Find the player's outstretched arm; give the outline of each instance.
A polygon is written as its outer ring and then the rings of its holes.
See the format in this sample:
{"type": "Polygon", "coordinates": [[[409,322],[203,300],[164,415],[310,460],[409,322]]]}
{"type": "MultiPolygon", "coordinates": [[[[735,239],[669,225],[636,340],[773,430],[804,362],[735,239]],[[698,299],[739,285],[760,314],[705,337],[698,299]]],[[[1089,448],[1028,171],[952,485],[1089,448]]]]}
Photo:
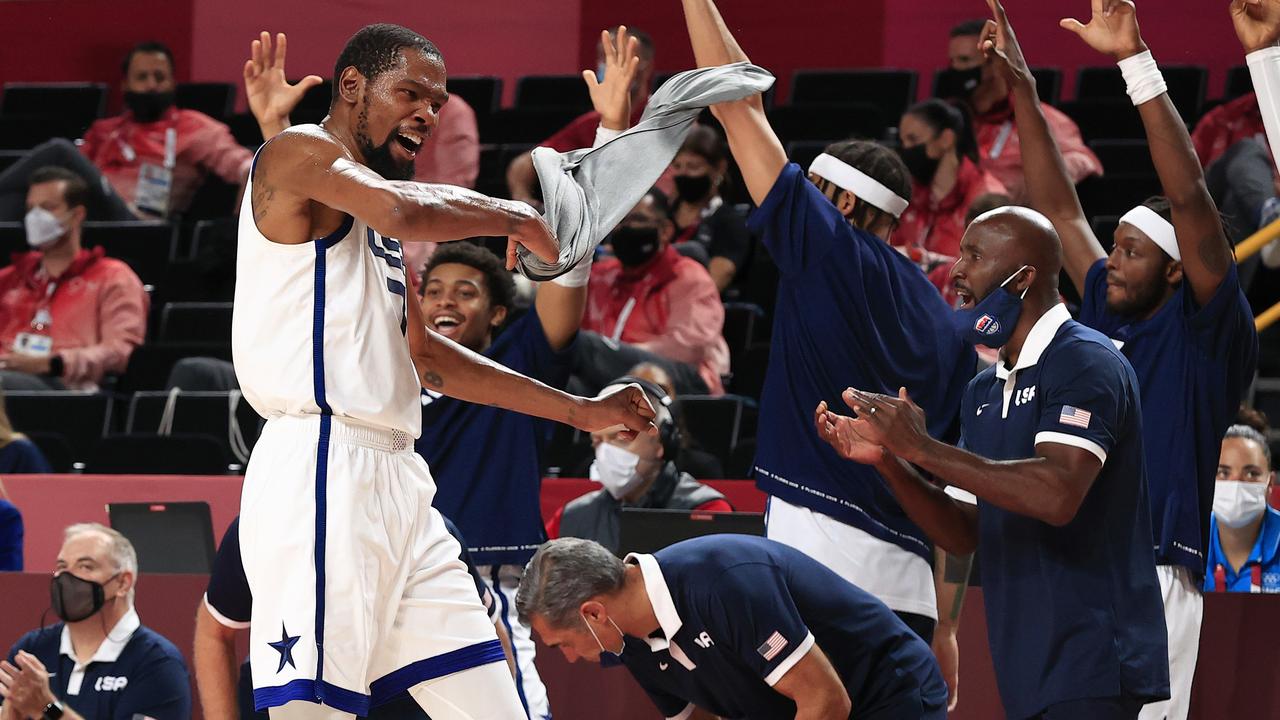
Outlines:
{"type": "Polygon", "coordinates": [[[1105,254],[1082,210],[1070,175],[1041,108],[1034,81],[1004,9],[998,0],[987,0],[994,19],[989,21],[983,31],[980,47],[985,56],[996,58],[997,67],[1013,90],[1013,106],[1031,206],[1049,218],[1061,239],[1064,255],[1064,267],[1078,291],[1083,291],[1085,279],[1089,268],[1105,254]]]}
{"type": "MultiPolygon", "coordinates": [[[[731,152],[738,164],[752,199],[758,205],[763,202],[787,162],[786,154],[779,140],[768,123],[760,96],[756,95],[742,100],[712,106],[712,111],[724,126],[731,152]]],[[[749,60],[725,24],[713,0],[683,0],[686,22],[698,67],[711,67],[749,60]]]]}
{"type": "MultiPolygon", "coordinates": [[[[1143,87],[1131,88],[1147,135],[1149,149],[1165,195],[1169,201],[1184,274],[1198,303],[1203,306],[1212,298],[1233,262],[1233,256],[1216,207],[1208,191],[1201,167],[1185,125],[1166,92],[1150,97],[1157,87],[1145,92],[1143,87]]],[[[1078,36],[1093,49],[1111,56],[1118,62],[1141,62],[1145,57],[1147,64],[1126,68],[1126,79],[1138,85],[1154,84],[1159,75],[1138,30],[1135,5],[1129,0],[1091,0],[1092,15],[1087,25],[1073,19],[1063,19],[1060,25],[1078,36]]]]}
{"type": "Polygon", "coordinates": [[[499,199],[455,186],[386,180],[365,166],[354,162],[344,147],[323,129],[317,128],[295,128],[280,134],[261,150],[254,171],[253,213],[260,230],[275,242],[299,244],[311,240],[309,224],[297,223],[298,214],[309,214],[308,202],[313,201],[360,219],[382,235],[404,241],[451,241],[477,236],[507,236],[511,242],[507,253],[508,269],[514,267],[515,243],[521,244],[548,263],[558,261],[558,245],[549,227],[537,212],[525,203],[499,199]]]}
{"type": "Polygon", "coordinates": [[[565,393],[507,368],[427,329],[420,309],[414,301],[406,304],[409,349],[423,387],[464,401],[488,405],[561,422],[585,431],[596,431],[624,425],[623,437],[633,437],[638,433],[657,432],[652,422],[655,412],[639,386],[631,385],[603,398],[587,399],[565,393]]]}
{"type": "Polygon", "coordinates": [[[973,507],[950,497],[940,488],[919,475],[910,465],[902,462],[880,442],[874,442],[862,433],[856,420],[831,411],[824,400],[815,410],[815,427],[820,437],[845,459],[876,467],[907,514],[935,544],[951,553],[971,554],[977,543],[977,519],[973,507]]]}

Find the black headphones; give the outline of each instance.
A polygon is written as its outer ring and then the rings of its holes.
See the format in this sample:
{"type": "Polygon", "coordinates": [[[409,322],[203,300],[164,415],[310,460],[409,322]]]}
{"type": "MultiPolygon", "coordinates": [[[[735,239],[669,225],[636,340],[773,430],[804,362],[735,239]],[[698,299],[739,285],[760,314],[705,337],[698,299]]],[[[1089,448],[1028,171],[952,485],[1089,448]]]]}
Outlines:
{"type": "Polygon", "coordinates": [[[663,462],[675,462],[683,441],[674,413],[672,399],[661,386],[649,380],[633,376],[627,375],[618,378],[610,382],[610,386],[616,385],[635,384],[641,387],[650,398],[656,398],[659,405],[666,409],[667,420],[662,422],[660,409],[654,408],[658,413],[655,423],[658,429],[660,442],[663,448],[663,462]]]}

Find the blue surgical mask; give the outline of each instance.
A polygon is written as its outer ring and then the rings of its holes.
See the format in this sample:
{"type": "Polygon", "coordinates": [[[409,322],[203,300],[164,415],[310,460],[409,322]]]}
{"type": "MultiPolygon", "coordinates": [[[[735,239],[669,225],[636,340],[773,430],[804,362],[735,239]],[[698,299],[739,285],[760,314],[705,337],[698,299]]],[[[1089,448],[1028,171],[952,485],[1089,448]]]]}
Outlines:
{"type": "Polygon", "coordinates": [[[1024,265],[1011,275],[996,289],[971,308],[956,310],[953,315],[953,321],[956,328],[970,343],[995,348],[999,348],[1006,344],[1012,336],[1022,309],[1022,301],[1029,287],[1018,296],[1003,289],[1029,265],[1024,265]]]}
{"type": "Polygon", "coordinates": [[[608,618],[609,622],[619,634],[622,647],[617,651],[613,651],[606,649],[592,626],[583,613],[582,618],[590,633],[596,641],[601,650],[600,659],[600,664],[604,667],[609,667],[622,664],[621,656],[625,649],[625,637],[612,618],[608,618]]]}

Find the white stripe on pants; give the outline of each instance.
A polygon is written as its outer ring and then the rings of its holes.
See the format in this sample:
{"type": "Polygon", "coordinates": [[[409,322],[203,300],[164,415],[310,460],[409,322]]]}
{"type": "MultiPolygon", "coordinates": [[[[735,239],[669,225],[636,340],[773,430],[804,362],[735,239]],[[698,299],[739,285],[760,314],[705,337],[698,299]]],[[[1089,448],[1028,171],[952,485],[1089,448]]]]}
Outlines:
{"type": "Polygon", "coordinates": [[[1199,639],[1203,616],[1203,597],[1201,588],[1196,585],[1185,567],[1172,565],[1160,565],[1156,568],[1162,592],[1168,637],[1171,699],[1144,705],[1138,720],[1186,720],[1189,710],[1189,703],[1198,653],[1199,639]]]}
{"type": "Polygon", "coordinates": [[[522,700],[526,706],[531,720],[548,720],[552,717],[546,690],[535,665],[535,646],[529,626],[520,623],[515,604],[515,597],[524,569],[523,565],[503,565],[499,566],[485,565],[477,568],[481,576],[494,594],[502,616],[501,620],[510,638],[519,676],[519,688],[522,700]],[[498,581],[494,581],[496,568],[498,581]]]}

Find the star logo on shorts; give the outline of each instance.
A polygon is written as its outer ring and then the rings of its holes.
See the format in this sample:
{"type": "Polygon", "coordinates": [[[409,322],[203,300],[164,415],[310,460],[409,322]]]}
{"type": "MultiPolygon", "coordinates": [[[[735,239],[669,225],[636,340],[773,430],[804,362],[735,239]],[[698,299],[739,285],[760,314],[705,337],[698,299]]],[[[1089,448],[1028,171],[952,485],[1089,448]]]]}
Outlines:
{"type": "Polygon", "coordinates": [[[277,673],[281,672],[286,664],[296,669],[296,665],[292,656],[292,649],[299,640],[301,636],[289,636],[282,622],[282,636],[280,641],[267,643],[281,655],[277,673]]]}

